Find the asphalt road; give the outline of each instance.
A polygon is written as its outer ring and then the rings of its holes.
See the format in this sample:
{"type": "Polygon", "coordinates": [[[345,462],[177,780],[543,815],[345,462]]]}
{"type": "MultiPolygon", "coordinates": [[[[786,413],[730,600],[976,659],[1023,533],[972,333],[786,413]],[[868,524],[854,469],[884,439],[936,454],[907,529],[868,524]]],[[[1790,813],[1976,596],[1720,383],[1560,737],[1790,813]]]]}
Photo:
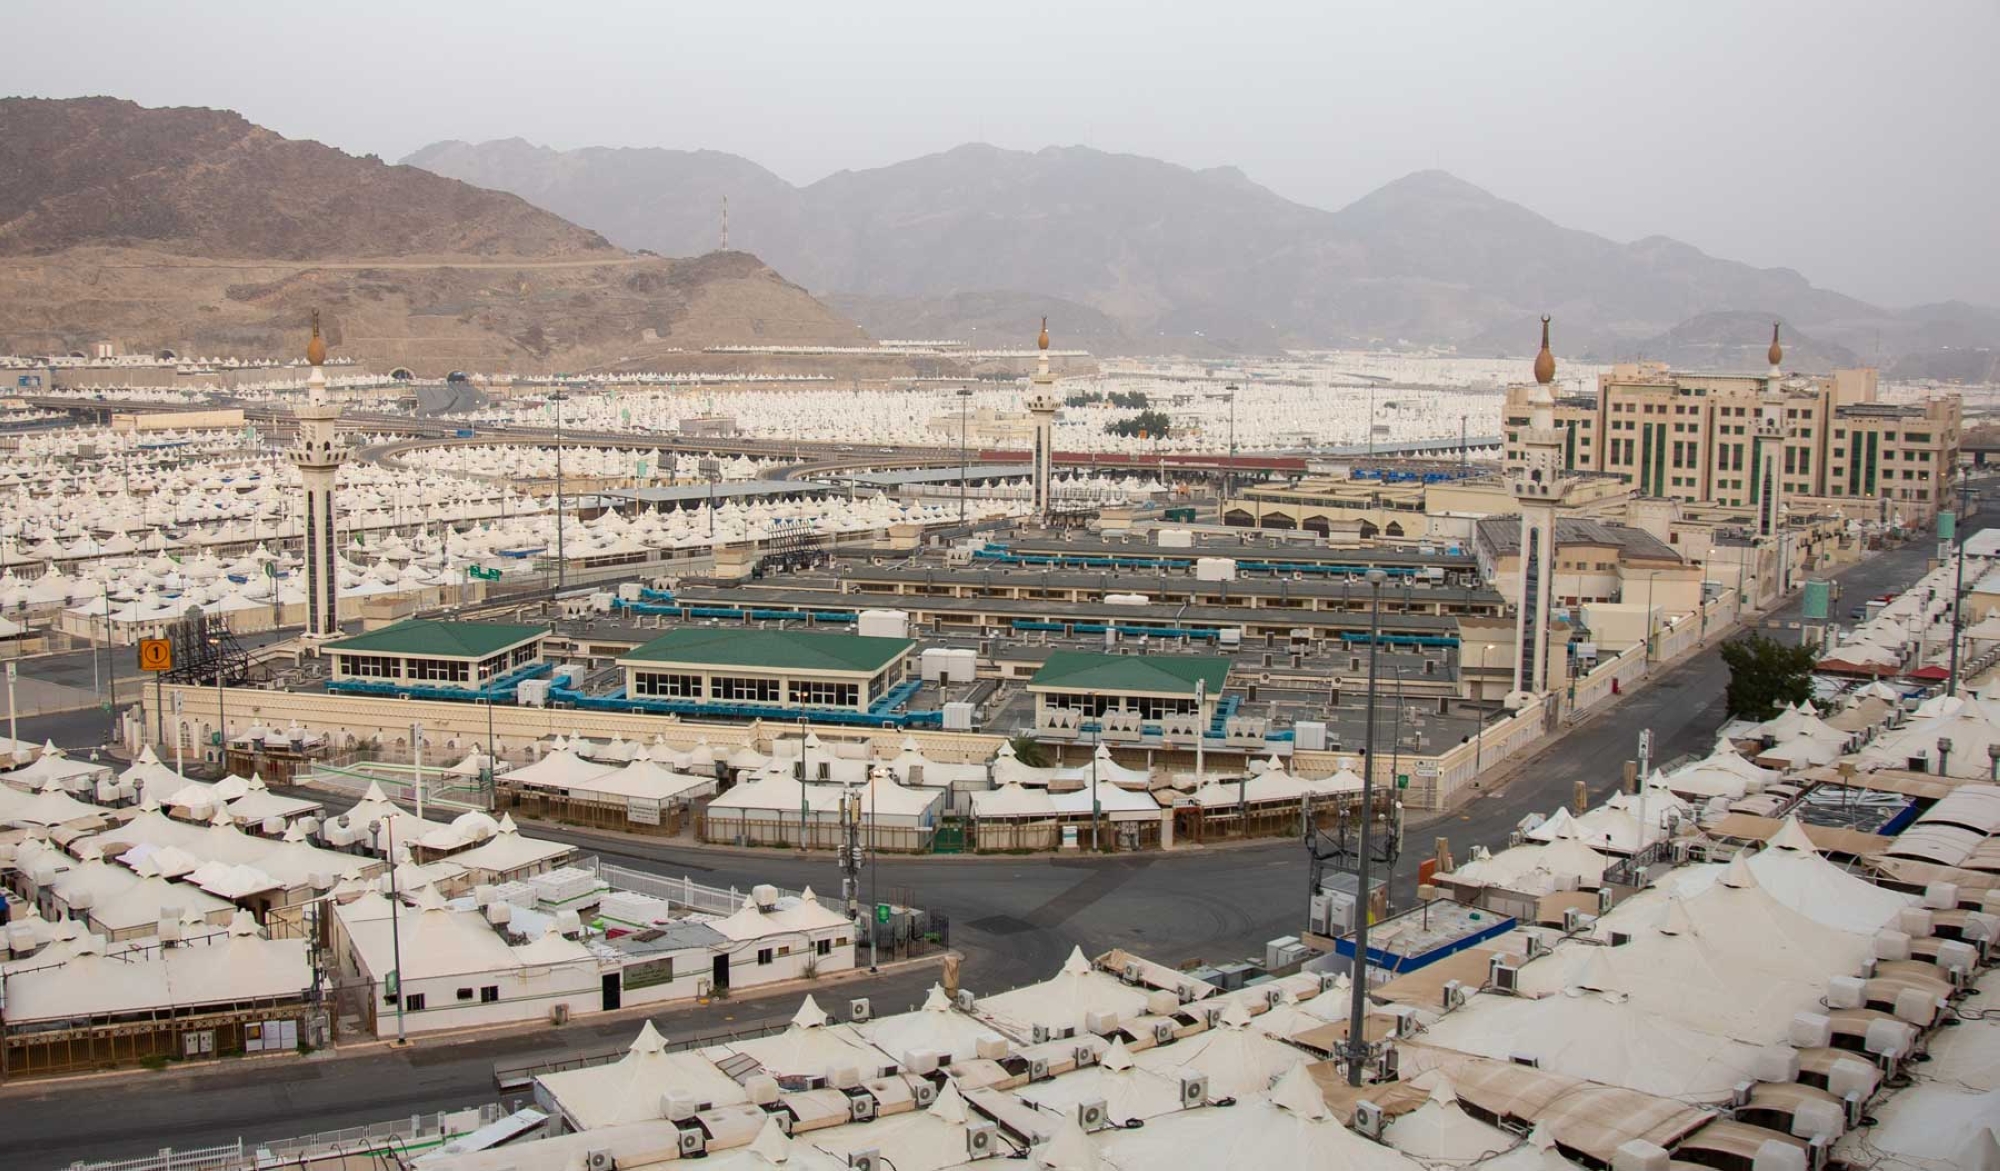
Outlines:
{"type": "MultiPolygon", "coordinates": [[[[1168,963],[1259,955],[1264,942],[1303,927],[1308,869],[1301,846],[1288,842],[1104,859],[1028,857],[883,858],[873,878],[884,896],[935,909],[951,917],[951,943],[964,954],[964,986],[986,994],[1045,978],[1077,944],[1093,953],[1119,945],[1168,963]]],[[[116,1081],[117,1111],[97,1113],[88,1129],[76,1124],[102,1104],[108,1088],[102,1080],[0,1089],[10,1122],[7,1149],[46,1165],[229,1141],[239,1134],[267,1138],[492,1100],[492,1063],[604,1048],[630,1037],[635,1019],[448,1045],[429,1041],[411,1050],[273,1064],[268,1071],[238,1064],[116,1081]]],[[[1448,835],[1459,854],[1472,844],[1500,845],[1524,816],[1568,803],[1576,781],[1586,782],[1595,802],[1616,788],[1640,727],[1653,728],[1658,760],[1707,749],[1722,722],[1727,670],[1712,646],[1666,668],[1609,710],[1583,722],[1549,748],[1514,765],[1491,792],[1408,834],[1409,849],[1396,867],[1399,898],[1406,901],[1416,867],[1436,834],[1448,835]]],[[[767,882],[837,896],[840,876],[830,860],[774,851],[712,850],[543,828],[539,834],[573,842],[611,862],[727,887],[767,882]]],[[[1842,613],[1862,599],[1900,587],[1920,576],[1931,546],[1920,540],[1842,573],[1842,613]]],[[[741,1023],[787,1017],[797,1004],[788,994],[755,1006],[748,1002],[657,1016],[669,1037],[716,1026],[726,1014],[741,1023]]],[[[914,1000],[934,976],[928,969],[881,978],[878,985],[832,995],[875,994],[886,1006],[914,1000]]],[[[1797,618],[1796,603],[1768,616],[1779,622],[1797,618]]]]}

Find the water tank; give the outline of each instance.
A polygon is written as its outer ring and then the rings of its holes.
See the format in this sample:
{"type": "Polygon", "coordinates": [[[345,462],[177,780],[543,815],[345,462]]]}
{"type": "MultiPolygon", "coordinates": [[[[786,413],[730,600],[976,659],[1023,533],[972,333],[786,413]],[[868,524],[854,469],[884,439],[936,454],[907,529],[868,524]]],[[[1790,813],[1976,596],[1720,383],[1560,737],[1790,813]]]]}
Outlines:
{"type": "Polygon", "coordinates": [[[871,609],[861,611],[858,616],[857,631],[861,636],[904,639],[909,637],[909,617],[906,611],[887,609],[871,609]]]}
{"type": "Polygon", "coordinates": [[[1204,557],[1197,560],[1195,566],[1195,578],[1200,581],[1234,581],[1237,576],[1237,562],[1232,558],[1204,557]]]}
{"type": "Polygon", "coordinates": [[[943,728],[948,731],[971,731],[973,728],[974,704],[962,702],[951,702],[944,705],[943,714],[943,728]]]}
{"type": "Polygon", "coordinates": [[[971,683],[976,679],[977,667],[977,653],[970,649],[954,649],[947,652],[944,664],[944,678],[946,682],[961,683],[971,683]]]}
{"type": "Polygon", "coordinates": [[[943,648],[927,648],[919,655],[919,669],[921,679],[926,682],[938,682],[944,678],[946,661],[949,651],[943,648]]]}
{"type": "Polygon", "coordinates": [[[1301,751],[1324,751],[1327,743],[1327,727],[1324,721],[1296,721],[1293,726],[1295,747],[1301,751]]]}
{"type": "Polygon", "coordinates": [[[1156,531],[1156,543],[1159,548],[1191,548],[1193,544],[1193,534],[1191,530],[1175,528],[1163,528],[1156,531]]]}

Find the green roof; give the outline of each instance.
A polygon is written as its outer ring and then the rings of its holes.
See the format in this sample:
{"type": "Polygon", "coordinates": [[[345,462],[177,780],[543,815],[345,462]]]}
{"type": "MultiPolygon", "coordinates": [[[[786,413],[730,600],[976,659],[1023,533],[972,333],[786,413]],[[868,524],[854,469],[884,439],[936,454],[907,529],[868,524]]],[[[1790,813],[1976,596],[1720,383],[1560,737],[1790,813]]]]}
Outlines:
{"type": "Polygon", "coordinates": [[[330,643],[326,649],[336,652],[385,654],[424,657],[482,658],[498,653],[530,639],[544,637],[550,632],[544,626],[410,619],[380,629],[330,643]]]}
{"type": "Polygon", "coordinates": [[[1227,658],[1177,655],[1111,655],[1089,652],[1055,651],[1030,681],[1030,687],[1055,687],[1094,692],[1192,694],[1198,681],[1205,681],[1208,696],[1220,696],[1232,661],[1227,658]]]}
{"type": "Polygon", "coordinates": [[[669,662],[782,670],[875,673],[909,651],[911,640],[832,633],[728,627],[675,629],[623,655],[619,662],[669,662]]]}

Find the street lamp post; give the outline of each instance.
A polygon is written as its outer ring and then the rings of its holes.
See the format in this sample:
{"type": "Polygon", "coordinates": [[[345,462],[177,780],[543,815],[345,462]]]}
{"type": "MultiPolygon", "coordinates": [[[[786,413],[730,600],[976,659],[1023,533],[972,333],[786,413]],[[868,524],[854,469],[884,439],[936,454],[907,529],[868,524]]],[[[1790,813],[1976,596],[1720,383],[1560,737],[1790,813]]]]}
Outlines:
{"type": "MultiPolygon", "coordinates": [[[[1954,534],[1957,545],[1955,580],[1951,608],[1951,644],[1949,652],[1949,665],[1945,696],[1956,695],[1959,679],[1959,653],[1965,556],[1963,530],[1954,517],[1954,534]]],[[[1965,473],[1961,470],[1960,506],[1962,511],[1965,492],[1965,473]]]]}
{"type": "Polygon", "coordinates": [[[400,941],[399,918],[400,898],[397,884],[395,852],[393,846],[393,822],[389,818],[369,822],[370,835],[386,834],[391,901],[393,982],[397,1023],[397,1045],[406,1045],[405,1016],[405,997],[400,968],[400,941]]]}
{"type": "Polygon", "coordinates": [[[1349,1085],[1360,1087],[1369,1048],[1364,1032],[1367,997],[1367,948],[1370,902],[1370,831],[1372,808],[1379,643],[1381,589],[1387,575],[1380,568],[1367,569],[1365,577],[1371,588],[1369,659],[1367,679],[1367,710],[1364,722],[1364,766],[1362,770],[1361,814],[1359,820],[1356,918],[1354,966],[1347,1052],[1349,1085]]]}
{"type": "Polygon", "coordinates": [[[218,709],[217,733],[218,761],[224,774],[228,773],[226,756],[228,740],[226,722],[224,680],[225,671],[221,656],[222,639],[218,636],[211,636],[207,641],[216,648],[215,669],[218,709]]]}
{"type": "Polygon", "coordinates": [[[1093,745],[1091,757],[1092,847],[1093,852],[1098,852],[1099,846],[1098,760],[1098,751],[1101,744],[1101,727],[1104,716],[1100,713],[1098,729],[1093,732],[1093,745]]]}
{"type": "Polygon", "coordinates": [[[554,390],[553,400],[555,405],[555,469],[557,548],[557,593],[561,593],[566,586],[565,532],[564,517],[565,500],[562,452],[562,405],[566,395],[558,385],[554,390]]]}
{"type": "Polygon", "coordinates": [[[969,467],[967,437],[967,422],[970,396],[972,392],[969,387],[961,386],[955,392],[960,401],[961,428],[960,433],[961,476],[959,486],[959,509],[958,522],[962,527],[967,521],[967,499],[969,467]]]}
{"type": "Polygon", "coordinates": [[[1237,452],[1235,428],[1235,409],[1239,388],[1237,384],[1231,383],[1226,386],[1226,396],[1228,404],[1228,462],[1225,470],[1223,499],[1225,504],[1233,492],[1234,475],[1237,452]]]}
{"type": "Polygon", "coordinates": [[[807,785],[810,779],[808,751],[809,723],[806,717],[801,716],[798,721],[801,739],[800,752],[800,831],[799,848],[802,852],[808,848],[807,836],[808,832],[808,794],[807,785]]]}
{"type": "Polygon", "coordinates": [[[1940,736],[1935,743],[1939,754],[1938,776],[1947,776],[1948,756],[1954,744],[1949,736],[1940,736]]]}

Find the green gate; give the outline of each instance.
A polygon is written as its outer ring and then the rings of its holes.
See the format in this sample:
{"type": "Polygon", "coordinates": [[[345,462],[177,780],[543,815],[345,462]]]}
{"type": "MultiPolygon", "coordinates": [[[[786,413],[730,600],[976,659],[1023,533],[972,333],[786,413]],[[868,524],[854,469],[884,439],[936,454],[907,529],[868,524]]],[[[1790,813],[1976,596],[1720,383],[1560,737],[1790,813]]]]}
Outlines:
{"type": "Polygon", "coordinates": [[[932,836],[932,852],[939,854],[959,854],[965,852],[967,845],[967,833],[963,821],[957,818],[943,818],[939,823],[932,836]]]}

